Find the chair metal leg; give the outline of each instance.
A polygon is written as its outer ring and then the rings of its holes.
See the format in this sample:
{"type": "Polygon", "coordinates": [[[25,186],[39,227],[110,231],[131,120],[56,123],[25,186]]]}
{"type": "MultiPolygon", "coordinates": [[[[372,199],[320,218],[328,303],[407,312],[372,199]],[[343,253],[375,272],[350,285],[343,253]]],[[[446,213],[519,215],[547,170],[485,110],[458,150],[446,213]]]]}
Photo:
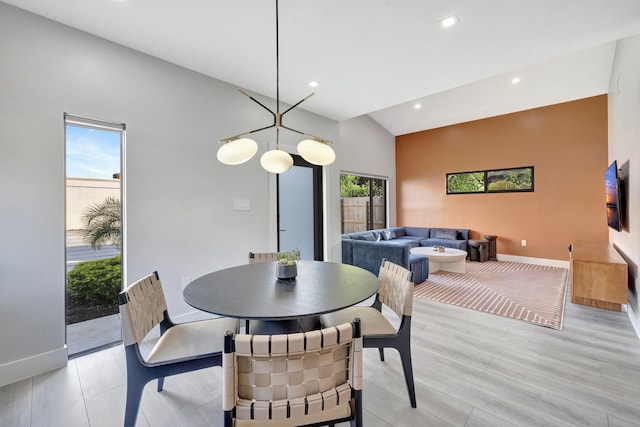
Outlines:
{"type": "Polygon", "coordinates": [[[126,401],[125,412],[124,427],[133,427],[135,426],[139,410],[140,403],[144,387],[147,382],[139,382],[129,377],[127,380],[127,384],[126,401]]]}
{"type": "Polygon", "coordinates": [[[414,380],[412,366],[411,354],[409,345],[406,351],[399,351],[402,363],[405,379],[410,400],[412,408],[416,408],[417,406],[415,392],[414,380]]]}
{"type": "Polygon", "coordinates": [[[363,427],[364,425],[363,417],[362,394],[362,390],[355,390],[355,404],[354,411],[355,413],[353,418],[350,423],[352,427],[363,427]]]}
{"type": "Polygon", "coordinates": [[[158,378],[157,389],[158,392],[161,392],[163,390],[164,378],[165,377],[160,377],[162,378],[158,378]]]}
{"type": "Polygon", "coordinates": [[[234,410],[225,410],[223,414],[224,423],[224,427],[233,427],[234,423],[234,417],[235,407],[234,410]]]}
{"type": "Polygon", "coordinates": [[[384,357],[383,348],[395,348],[398,352],[400,356],[404,375],[411,406],[415,409],[417,406],[411,356],[411,349],[410,326],[411,320],[410,316],[405,316],[403,322],[397,335],[388,337],[376,336],[365,336],[363,342],[363,347],[368,348],[377,348],[379,352],[381,360],[384,361],[384,357]]]}

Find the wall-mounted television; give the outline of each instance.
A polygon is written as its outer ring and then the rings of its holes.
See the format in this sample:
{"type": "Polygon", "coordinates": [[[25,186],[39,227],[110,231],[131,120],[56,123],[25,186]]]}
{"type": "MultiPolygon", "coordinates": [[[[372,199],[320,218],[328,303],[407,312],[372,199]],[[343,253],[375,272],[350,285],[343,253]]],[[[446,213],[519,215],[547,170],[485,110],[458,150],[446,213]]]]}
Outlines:
{"type": "Polygon", "coordinates": [[[617,231],[621,231],[622,227],[622,201],[621,180],[618,175],[617,161],[614,160],[612,164],[607,169],[604,174],[605,180],[605,186],[606,208],[608,226],[617,231]]]}

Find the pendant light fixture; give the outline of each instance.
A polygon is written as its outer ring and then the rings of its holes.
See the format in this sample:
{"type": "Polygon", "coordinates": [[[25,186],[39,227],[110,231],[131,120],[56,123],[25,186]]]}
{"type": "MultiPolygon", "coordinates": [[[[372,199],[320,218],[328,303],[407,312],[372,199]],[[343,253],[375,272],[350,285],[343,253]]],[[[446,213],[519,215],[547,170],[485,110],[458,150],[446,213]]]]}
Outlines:
{"type": "Polygon", "coordinates": [[[223,163],[229,165],[236,165],[244,163],[254,156],[258,149],[258,145],[254,140],[247,138],[239,138],[222,145],[219,149],[217,155],[218,160],[223,163]]]}
{"type": "Polygon", "coordinates": [[[263,168],[269,172],[279,174],[288,171],[293,165],[293,157],[288,153],[279,149],[279,127],[276,130],[276,149],[265,152],[261,157],[260,162],[263,168]]]}
{"type": "Polygon", "coordinates": [[[297,151],[304,159],[310,163],[323,166],[331,164],[335,161],[335,151],[330,147],[331,141],[291,128],[282,124],[282,117],[315,94],[312,93],[296,103],[280,114],[279,81],[279,37],[278,0],[275,0],[276,24],[276,106],[275,112],[240,88],[239,92],[253,101],[273,115],[273,124],[226,138],[220,140],[221,146],[218,151],[217,158],[222,164],[233,165],[241,164],[252,158],[258,150],[258,144],[253,140],[245,136],[267,129],[276,128],[276,140],[275,149],[268,151],[262,155],[260,162],[263,168],[271,173],[284,173],[293,166],[293,159],[290,154],[279,149],[279,132],[281,128],[303,135],[306,139],[300,142],[297,147],[297,151]]]}

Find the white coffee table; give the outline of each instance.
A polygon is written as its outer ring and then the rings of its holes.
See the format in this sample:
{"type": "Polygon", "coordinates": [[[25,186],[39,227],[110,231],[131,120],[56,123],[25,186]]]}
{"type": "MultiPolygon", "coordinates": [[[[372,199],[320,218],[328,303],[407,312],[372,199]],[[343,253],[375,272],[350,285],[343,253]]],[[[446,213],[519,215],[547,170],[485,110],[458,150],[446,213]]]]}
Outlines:
{"type": "Polygon", "coordinates": [[[409,251],[413,254],[424,256],[429,259],[429,272],[433,272],[441,270],[446,271],[460,273],[466,273],[465,260],[467,256],[467,252],[462,250],[450,248],[445,248],[444,253],[433,249],[433,247],[422,246],[413,248],[409,251]]]}

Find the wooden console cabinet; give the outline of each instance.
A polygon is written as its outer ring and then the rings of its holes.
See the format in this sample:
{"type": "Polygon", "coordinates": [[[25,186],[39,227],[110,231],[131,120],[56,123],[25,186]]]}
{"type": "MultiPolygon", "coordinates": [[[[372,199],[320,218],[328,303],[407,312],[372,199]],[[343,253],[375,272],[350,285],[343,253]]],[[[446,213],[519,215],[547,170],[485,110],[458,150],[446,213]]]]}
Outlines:
{"type": "Polygon", "coordinates": [[[622,257],[610,243],[597,243],[585,241],[574,241],[571,247],[570,258],[570,294],[572,303],[612,310],[621,311],[621,305],[628,303],[628,294],[627,285],[628,277],[627,272],[628,266],[622,257]]]}

